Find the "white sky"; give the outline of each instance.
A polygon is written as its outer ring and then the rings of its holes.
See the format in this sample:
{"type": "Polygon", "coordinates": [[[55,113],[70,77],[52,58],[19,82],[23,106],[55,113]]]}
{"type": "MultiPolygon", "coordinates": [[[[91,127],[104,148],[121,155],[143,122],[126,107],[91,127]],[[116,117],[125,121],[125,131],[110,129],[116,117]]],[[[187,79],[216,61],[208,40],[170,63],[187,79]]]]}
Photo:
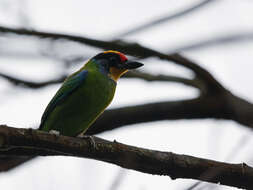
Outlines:
{"type": "MultiPolygon", "coordinates": [[[[101,39],[109,39],[113,36],[132,27],[185,7],[196,1],[176,0],[167,1],[161,0],[117,1],[113,0],[101,1],[78,1],[56,0],[52,1],[26,0],[1,0],[5,7],[0,9],[0,25],[20,26],[20,15],[25,14],[30,27],[40,30],[70,33],[101,39]],[[20,4],[26,11],[20,11],[20,4]]],[[[136,146],[191,155],[223,161],[229,161],[239,163],[244,162],[253,165],[252,158],[249,154],[253,143],[250,139],[253,132],[231,121],[216,121],[208,120],[180,121],[167,121],[134,125],[99,135],[104,138],[110,140],[116,139],[117,141],[136,146]],[[227,158],[242,139],[249,139],[242,148],[231,157],[227,158]]],[[[62,189],[94,189],[109,189],[116,175],[121,171],[125,172],[122,183],[118,189],[124,190],[131,189],[135,190],[168,189],[183,189],[196,181],[190,180],[170,180],[169,177],[154,176],[123,169],[113,165],[93,160],[61,157],[49,157],[38,159],[9,173],[0,174],[0,186],[6,190],[10,190],[20,188],[28,190],[33,189],[41,190],[62,189]]],[[[129,36],[126,39],[166,52],[166,51],[208,38],[232,33],[253,31],[253,2],[248,0],[241,1],[221,0],[213,3],[206,8],[189,15],[158,26],[144,32],[129,36]]],[[[253,102],[253,89],[251,85],[252,78],[253,42],[248,42],[225,45],[185,52],[184,53],[206,68],[232,92],[248,100],[253,102]]],[[[18,127],[34,127],[38,124],[45,107],[59,86],[55,85],[35,91],[21,88],[13,89],[9,88],[9,83],[0,79],[0,116],[0,123],[18,127]]],[[[183,85],[158,83],[148,83],[137,80],[121,81],[118,85],[117,92],[111,107],[154,101],[183,99],[196,96],[196,91],[183,85]]],[[[29,79],[42,80],[63,72],[57,68],[60,64],[47,59],[35,60],[26,60],[1,58],[0,70],[29,79]]],[[[145,66],[147,70],[155,73],[174,74],[189,76],[189,72],[172,64],[165,65],[161,61],[154,59],[148,59],[145,66]]],[[[15,48],[24,51],[31,46],[27,40],[27,45],[15,48]]],[[[235,189],[221,185],[220,189],[235,189]]],[[[97,53],[97,50],[92,49],[87,51],[97,53]]]]}

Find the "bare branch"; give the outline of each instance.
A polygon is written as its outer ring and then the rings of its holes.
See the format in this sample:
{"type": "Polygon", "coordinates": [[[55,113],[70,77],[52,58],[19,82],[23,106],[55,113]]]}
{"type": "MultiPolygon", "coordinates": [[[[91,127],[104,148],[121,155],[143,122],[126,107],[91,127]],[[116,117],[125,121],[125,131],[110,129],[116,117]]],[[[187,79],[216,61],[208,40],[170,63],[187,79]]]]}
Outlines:
{"type": "Polygon", "coordinates": [[[130,71],[124,75],[123,78],[135,78],[144,80],[149,82],[153,82],[157,81],[162,82],[174,82],[183,84],[189,86],[194,87],[201,90],[204,89],[204,84],[200,83],[202,82],[196,79],[189,79],[181,77],[169,75],[164,75],[160,74],[156,75],[145,72],[139,71],[130,71]]]}
{"type": "Polygon", "coordinates": [[[139,105],[129,106],[107,110],[102,114],[88,130],[86,134],[92,135],[111,130],[128,125],[139,123],[156,121],[169,120],[186,119],[223,118],[228,118],[226,107],[224,105],[225,101],[221,98],[215,97],[202,97],[194,99],[177,101],[169,101],[150,103],[139,105]],[[117,119],[114,117],[117,116],[117,119]]]}
{"type": "MultiPolygon", "coordinates": [[[[167,120],[186,119],[202,119],[206,118],[223,119],[233,120],[250,128],[253,129],[253,105],[250,103],[237,97],[230,93],[226,93],[213,96],[201,96],[198,98],[189,100],[173,101],[161,102],[117,108],[105,111],[88,130],[85,134],[91,135],[100,133],[122,127],[128,125],[139,123],[155,121],[167,120]]],[[[5,159],[0,159],[0,168],[4,167],[6,171],[14,168],[31,158],[25,157],[22,163],[22,159],[9,158],[7,164],[5,159]]]]}
{"type": "Polygon", "coordinates": [[[117,173],[117,174],[113,180],[111,185],[110,186],[109,190],[115,190],[119,189],[120,186],[127,173],[127,170],[120,168],[118,172],[117,173]]]}
{"type": "Polygon", "coordinates": [[[213,96],[202,96],[198,98],[194,99],[177,101],[168,101],[144,104],[113,109],[105,111],[97,121],[88,129],[87,134],[97,134],[102,132],[112,130],[124,126],[133,124],[146,122],[166,120],[189,119],[200,119],[209,118],[220,119],[233,120],[252,129],[253,129],[253,104],[234,95],[228,92],[223,92],[225,93],[213,96]],[[117,116],[117,119],[114,117],[117,116]]]}
{"type": "MultiPolygon", "coordinates": [[[[149,73],[137,71],[131,71],[129,72],[122,77],[125,78],[135,78],[144,80],[150,82],[158,81],[163,82],[172,82],[181,83],[188,86],[194,87],[198,89],[204,89],[204,85],[199,81],[196,79],[189,79],[181,77],[165,75],[160,75],[162,74],[157,75],[153,75],[149,73]]],[[[55,84],[62,83],[67,76],[62,76],[56,79],[52,79],[47,81],[41,82],[35,82],[18,78],[2,73],[0,73],[0,77],[4,78],[10,82],[15,85],[22,86],[28,88],[32,88],[36,89],[44,87],[50,85],[55,84]]]]}
{"type": "MultiPolygon", "coordinates": [[[[250,134],[250,137],[248,135],[248,134],[240,138],[239,142],[235,144],[237,145],[236,146],[232,148],[226,157],[226,162],[227,162],[233,159],[236,155],[240,155],[240,151],[241,151],[243,146],[244,148],[246,143],[247,144],[251,138],[249,138],[252,137],[250,134]]],[[[202,183],[203,185],[203,183],[199,181],[197,182],[196,182],[189,187],[188,186],[187,190],[191,190],[201,185],[202,183]]],[[[201,187],[204,189],[206,187],[208,187],[208,184],[205,184],[201,187]]],[[[213,177],[217,174],[213,173],[213,175],[209,174],[207,174],[211,177],[213,177]]],[[[207,175],[206,173],[205,175],[207,175]]]]}
{"type": "Polygon", "coordinates": [[[0,26],[0,33],[12,33],[22,35],[34,36],[42,38],[48,38],[56,40],[68,40],[100,48],[105,49],[111,49],[118,50],[130,55],[139,57],[140,58],[157,57],[164,60],[171,61],[177,64],[185,67],[191,70],[196,74],[196,78],[202,80],[205,85],[207,90],[210,93],[215,93],[225,89],[209,72],[192,61],[179,54],[175,54],[167,55],[162,53],[140,45],[135,43],[128,43],[121,41],[116,41],[110,42],[82,37],[83,36],[77,36],[64,34],[44,32],[40,32],[32,30],[22,29],[17,29],[4,27],[0,26]]]}
{"type": "Polygon", "coordinates": [[[197,182],[196,182],[188,187],[187,188],[186,190],[192,190],[196,188],[198,186],[200,186],[198,185],[202,183],[203,182],[199,181],[197,182]]]}
{"type": "Polygon", "coordinates": [[[150,174],[161,175],[165,175],[169,176],[173,179],[184,178],[196,179],[213,183],[218,183],[230,186],[249,189],[253,189],[253,169],[244,163],[240,164],[232,164],[210,160],[184,155],[175,154],[171,152],[164,152],[152,150],[126,145],[115,141],[113,142],[108,141],[95,137],[85,139],[62,136],[57,136],[48,133],[30,129],[18,129],[1,125],[0,128],[0,155],[23,156],[55,156],[59,155],[64,156],[71,156],[94,159],[114,164],[126,168],[150,174]],[[202,174],[208,171],[218,171],[218,174],[212,179],[204,177],[202,174]]]}
{"type": "Polygon", "coordinates": [[[26,80],[20,79],[16,77],[13,77],[9,75],[2,73],[0,73],[0,77],[4,78],[11,82],[12,84],[16,85],[20,85],[26,87],[37,89],[43,87],[44,87],[51,84],[56,84],[62,82],[63,82],[66,77],[67,76],[62,76],[56,79],[49,80],[44,82],[34,82],[26,80]]]}
{"type": "Polygon", "coordinates": [[[95,134],[131,124],[144,122],[173,119],[217,118],[222,119],[228,119],[236,121],[253,129],[253,105],[245,100],[235,96],[227,90],[207,71],[192,61],[179,54],[166,55],[162,53],[145,47],[138,44],[131,44],[120,41],[114,42],[108,42],[99,40],[95,40],[79,36],[75,36],[63,34],[40,32],[23,29],[15,29],[3,27],[0,27],[0,32],[9,33],[13,33],[23,35],[36,36],[42,38],[69,40],[104,49],[115,49],[140,58],[157,57],[161,59],[174,62],[191,70],[196,74],[196,78],[204,85],[205,93],[202,92],[201,96],[195,99],[171,102],[161,102],[115,109],[106,111],[87,132],[90,134],[95,134]],[[115,120],[115,115],[117,115],[118,120],[115,120]]]}
{"type": "Polygon", "coordinates": [[[169,21],[176,19],[189,14],[204,7],[204,6],[209,5],[209,4],[214,2],[214,0],[203,0],[205,1],[201,1],[193,5],[192,6],[185,9],[179,11],[173,14],[165,15],[155,20],[141,25],[133,28],[129,30],[118,35],[117,36],[116,38],[121,38],[126,36],[129,35],[140,32],[147,29],[152,27],[163,23],[169,21]]]}
{"type": "Polygon", "coordinates": [[[35,158],[36,157],[30,156],[22,156],[16,157],[18,156],[1,156],[1,152],[0,155],[0,172],[5,172],[9,170],[13,169],[35,158]]]}
{"type": "Polygon", "coordinates": [[[223,45],[238,42],[244,42],[244,41],[248,42],[251,40],[253,40],[253,31],[249,32],[245,32],[233,34],[227,34],[223,36],[219,36],[213,37],[209,39],[203,40],[199,42],[194,43],[184,46],[176,48],[174,48],[168,51],[168,53],[172,53],[179,52],[196,50],[210,47],[219,45],[223,45]]]}
{"type": "MultiPolygon", "coordinates": [[[[118,108],[107,110],[96,121],[88,130],[86,133],[90,135],[96,134],[107,131],[124,126],[139,123],[157,121],[167,120],[188,119],[201,119],[208,118],[225,119],[229,119],[234,120],[240,123],[237,116],[234,115],[234,113],[237,108],[235,106],[232,111],[228,107],[226,100],[227,97],[209,96],[211,97],[200,97],[195,99],[176,101],[166,101],[162,102],[150,103],[140,105],[130,106],[118,108]],[[117,119],[114,117],[117,116],[117,119]]],[[[244,122],[252,122],[251,114],[252,116],[253,105],[249,103],[252,106],[251,109],[245,110],[240,114],[245,114],[244,122]]],[[[249,125],[248,127],[253,128],[253,125],[249,125]]]]}

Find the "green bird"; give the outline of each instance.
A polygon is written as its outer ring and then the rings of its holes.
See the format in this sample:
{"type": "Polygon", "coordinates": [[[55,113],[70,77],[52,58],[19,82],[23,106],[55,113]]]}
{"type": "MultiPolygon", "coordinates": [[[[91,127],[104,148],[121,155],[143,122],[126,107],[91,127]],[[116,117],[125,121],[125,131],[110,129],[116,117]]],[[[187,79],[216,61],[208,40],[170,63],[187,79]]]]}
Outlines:
{"type": "Polygon", "coordinates": [[[117,51],[110,50],[99,54],[92,58],[78,71],[69,76],[64,82],[46,108],[41,120],[39,130],[50,132],[56,132],[62,135],[69,136],[74,136],[83,135],[86,131],[112,101],[115,92],[117,81],[120,77],[130,69],[134,69],[142,66],[142,63],[132,61],[128,61],[125,55],[117,51]]]}

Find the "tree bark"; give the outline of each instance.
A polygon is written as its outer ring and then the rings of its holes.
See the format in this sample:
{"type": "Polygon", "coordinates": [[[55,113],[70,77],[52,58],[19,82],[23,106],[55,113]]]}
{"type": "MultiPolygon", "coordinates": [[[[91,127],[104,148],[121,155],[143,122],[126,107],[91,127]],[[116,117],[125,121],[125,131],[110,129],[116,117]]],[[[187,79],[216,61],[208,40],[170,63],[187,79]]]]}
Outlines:
{"type": "Polygon", "coordinates": [[[253,188],[253,169],[244,163],[240,164],[232,164],[184,155],[181,155],[170,152],[165,152],[147,149],[126,145],[115,141],[113,142],[107,141],[100,138],[88,136],[84,138],[77,138],[55,135],[40,131],[29,129],[18,129],[1,125],[0,128],[0,155],[5,156],[71,156],[94,159],[114,164],[126,168],[150,174],[170,176],[172,179],[183,178],[197,179],[208,182],[221,184],[240,188],[251,189],[253,188]]]}

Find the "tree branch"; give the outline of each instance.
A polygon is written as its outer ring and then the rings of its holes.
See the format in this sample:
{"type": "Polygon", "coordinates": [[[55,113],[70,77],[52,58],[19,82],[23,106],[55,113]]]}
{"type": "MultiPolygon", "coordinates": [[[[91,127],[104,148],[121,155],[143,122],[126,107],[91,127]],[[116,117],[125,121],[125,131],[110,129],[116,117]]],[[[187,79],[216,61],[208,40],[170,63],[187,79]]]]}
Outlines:
{"type": "Polygon", "coordinates": [[[42,82],[35,82],[27,80],[22,79],[15,77],[2,73],[0,73],[0,77],[7,79],[8,81],[15,85],[20,85],[25,87],[37,89],[43,87],[48,86],[46,85],[56,84],[62,82],[63,82],[66,77],[67,76],[62,76],[58,78],[42,82]]]}
{"type": "Polygon", "coordinates": [[[149,28],[165,22],[179,18],[202,8],[207,5],[214,2],[214,0],[203,0],[205,1],[201,1],[193,5],[192,6],[185,9],[179,11],[173,14],[171,14],[163,16],[162,17],[155,20],[141,25],[133,28],[129,30],[118,35],[117,36],[116,38],[121,38],[131,34],[140,32],[141,31],[145,30],[149,28]]]}
{"type": "Polygon", "coordinates": [[[164,60],[171,61],[190,69],[196,74],[195,78],[200,81],[204,87],[201,96],[195,99],[171,102],[161,102],[115,109],[106,111],[87,132],[90,134],[94,134],[110,130],[127,125],[136,123],[172,119],[194,119],[209,118],[230,119],[247,126],[253,129],[253,105],[250,103],[234,95],[227,90],[207,71],[192,61],[179,54],[166,55],[162,53],[145,47],[138,44],[131,44],[120,41],[114,42],[108,42],[99,40],[95,40],[79,36],[75,36],[63,34],[33,31],[24,29],[15,29],[3,27],[0,27],[0,32],[5,33],[12,33],[16,34],[34,36],[42,38],[69,40],[104,49],[115,49],[140,58],[157,57],[164,60]],[[117,115],[118,120],[115,120],[115,115],[117,115]]]}
{"type": "Polygon", "coordinates": [[[229,43],[244,42],[244,41],[248,42],[253,40],[253,31],[249,31],[249,32],[236,33],[223,35],[224,36],[217,36],[202,40],[198,42],[192,43],[188,45],[179,47],[173,47],[173,49],[169,50],[168,53],[181,52],[185,51],[189,51],[201,49],[202,50],[205,48],[211,47],[213,46],[229,44],[229,43]]]}
{"type": "MultiPolygon", "coordinates": [[[[253,105],[246,101],[237,97],[230,93],[226,93],[224,94],[220,94],[220,96],[202,96],[198,98],[188,100],[174,101],[161,102],[145,104],[112,109],[105,111],[87,131],[86,134],[91,135],[100,133],[108,131],[128,125],[139,123],[155,121],[167,120],[186,119],[202,119],[207,118],[220,119],[224,119],[233,120],[252,129],[253,129],[253,105]]],[[[14,158],[0,158],[0,172],[2,168],[2,170],[6,171],[16,167],[21,164],[32,158],[28,157],[20,158],[14,158]]]]}
{"type": "Polygon", "coordinates": [[[184,178],[196,179],[204,181],[242,188],[251,189],[253,188],[253,169],[244,163],[240,164],[232,164],[210,160],[184,155],[175,154],[171,152],[164,152],[152,150],[126,145],[115,141],[113,142],[108,141],[95,137],[92,139],[89,137],[85,139],[62,136],[58,136],[44,132],[30,129],[19,129],[0,125],[0,154],[6,156],[6,155],[17,156],[55,156],[59,155],[64,156],[71,156],[94,159],[114,164],[126,168],[150,174],[161,175],[165,175],[169,176],[173,179],[184,178]],[[211,178],[202,174],[208,171],[218,172],[216,173],[218,174],[211,178]]]}
{"type": "Polygon", "coordinates": [[[200,66],[192,61],[183,56],[178,54],[174,54],[168,55],[140,45],[136,43],[127,43],[119,40],[110,42],[88,38],[83,37],[81,36],[77,36],[64,34],[45,32],[33,31],[35,30],[21,29],[22,28],[17,29],[0,26],[0,33],[11,33],[15,34],[33,36],[41,38],[47,38],[57,40],[68,40],[88,45],[99,48],[106,49],[112,49],[117,50],[136,57],[142,58],[157,57],[163,60],[171,61],[177,64],[185,67],[191,70],[196,74],[196,78],[202,80],[205,85],[207,90],[212,93],[218,92],[225,89],[210,73],[200,66]]]}
{"type": "MultiPolygon", "coordinates": [[[[161,82],[174,82],[183,84],[189,86],[194,87],[201,90],[201,91],[205,89],[203,84],[199,81],[196,79],[189,79],[181,77],[167,75],[157,74],[159,75],[154,75],[146,72],[134,71],[129,71],[129,72],[125,74],[122,78],[134,78],[139,79],[150,82],[158,81],[161,82]]],[[[37,89],[50,85],[61,83],[64,81],[67,76],[61,76],[58,78],[45,81],[41,82],[34,82],[30,80],[26,80],[16,77],[2,73],[0,73],[0,77],[1,77],[7,80],[13,84],[19,86],[24,86],[22,87],[37,89]]]]}
{"type": "Polygon", "coordinates": [[[253,129],[253,104],[242,99],[228,92],[226,93],[214,96],[202,96],[198,98],[186,100],[170,101],[159,102],[118,108],[107,110],[102,114],[88,130],[86,134],[92,135],[111,130],[124,126],[138,123],[167,120],[188,119],[203,119],[207,118],[220,119],[232,120],[253,129]],[[114,117],[117,116],[117,119],[114,117]]]}
{"type": "Polygon", "coordinates": [[[183,84],[189,86],[194,87],[200,90],[200,91],[204,91],[205,87],[204,84],[200,83],[202,82],[196,79],[189,79],[181,77],[169,75],[158,74],[156,75],[149,73],[141,71],[129,71],[122,77],[125,78],[135,78],[144,80],[150,82],[156,82],[154,81],[163,82],[174,82],[183,84]]]}
{"type": "Polygon", "coordinates": [[[201,97],[195,99],[176,101],[169,101],[150,103],[139,105],[132,106],[128,106],[107,110],[103,113],[87,131],[86,134],[92,135],[122,127],[123,126],[139,123],[157,121],[167,120],[188,119],[198,119],[211,118],[228,119],[229,115],[224,104],[225,103],[222,97],[221,98],[215,97],[201,97]]]}

